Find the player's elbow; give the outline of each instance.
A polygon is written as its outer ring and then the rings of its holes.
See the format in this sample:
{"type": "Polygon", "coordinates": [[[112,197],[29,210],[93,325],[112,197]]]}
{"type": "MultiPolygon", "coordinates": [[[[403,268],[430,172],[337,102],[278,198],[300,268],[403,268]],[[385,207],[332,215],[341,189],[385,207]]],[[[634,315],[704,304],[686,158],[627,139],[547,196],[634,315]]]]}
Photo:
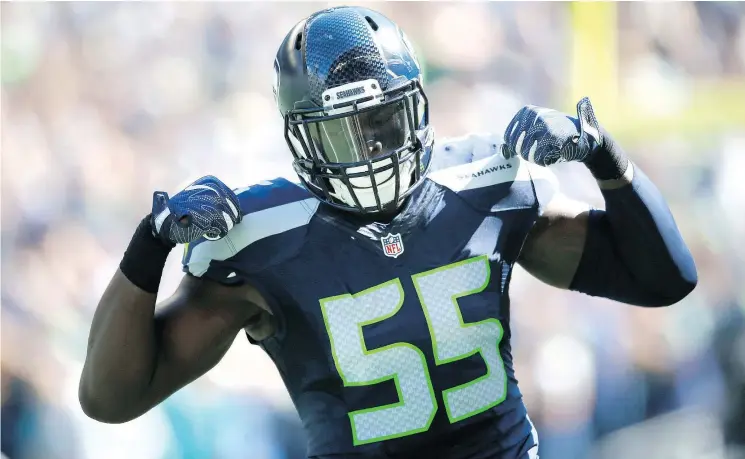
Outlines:
{"type": "Polygon", "coordinates": [[[112,408],[85,397],[79,397],[80,404],[83,412],[85,414],[92,419],[103,423],[112,424],[120,424],[125,423],[137,418],[140,415],[121,409],[112,409],[112,408]]]}
{"type": "Polygon", "coordinates": [[[688,296],[696,287],[698,283],[698,276],[697,269],[695,262],[689,253],[684,261],[678,263],[678,274],[673,282],[669,282],[669,295],[670,302],[665,306],[668,306],[679,302],[688,296]]]}
{"type": "Polygon", "coordinates": [[[135,413],[130,409],[126,409],[123,405],[119,404],[111,403],[107,398],[86,389],[85,384],[81,381],[78,393],[78,397],[81,408],[84,414],[90,418],[103,423],[112,424],[121,424],[132,420],[138,417],[139,413],[135,413]]]}
{"type": "Polygon", "coordinates": [[[660,294],[655,302],[656,303],[650,306],[657,307],[662,307],[671,306],[683,300],[696,288],[698,281],[697,273],[694,266],[693,270],[683,274],[677,279],[673,281],[669,280],[664,284],[664,291],[660,294]]]}
{"type": "Polygon", "coordinates": [[[671,292],[669,304],[664,305],[669,306],[677,303],[681,301],[685,298],[696,288],[698,281],[698,277],[694,276],[693,278],[683,279],[678,284],[673,292],[671,292]]]}
{"type": "Polygon", "coordinates": [[[131,420],[129,417],[125,416],[119,411],[111,409],[104,404],[100,403],[93,398],[83,395],[79,395],[79,400],[83,413],[90,418],[103,423],[114,424],[119,424],[131,420]]]}

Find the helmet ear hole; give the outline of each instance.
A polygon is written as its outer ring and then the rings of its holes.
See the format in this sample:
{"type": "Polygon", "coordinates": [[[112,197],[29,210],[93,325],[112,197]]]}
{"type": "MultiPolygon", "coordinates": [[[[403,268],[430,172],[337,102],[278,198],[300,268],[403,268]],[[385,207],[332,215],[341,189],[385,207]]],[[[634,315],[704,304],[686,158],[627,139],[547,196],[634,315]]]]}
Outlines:
{"type": "Polygon", "coordinates": [[[367,21],[373,30],[373,31],[377,31],[379,27],[377,23],[370,17],[369,16],[365,16],[366,21],[367,21]]]}
{"type": "Polygon", "coordinates": [[[295,46],[294,46],[296,50],[301,50],[302,44],[302,32],[301,32],[297,34],[295,42],[295,46]]]}

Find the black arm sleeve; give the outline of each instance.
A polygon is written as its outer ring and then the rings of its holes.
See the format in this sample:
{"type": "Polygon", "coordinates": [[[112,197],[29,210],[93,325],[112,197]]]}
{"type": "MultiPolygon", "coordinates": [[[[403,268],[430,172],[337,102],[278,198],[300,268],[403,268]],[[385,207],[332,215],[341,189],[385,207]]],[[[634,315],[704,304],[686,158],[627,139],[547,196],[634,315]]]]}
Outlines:
{"type": "Polygon", "coordinates": [[[589,218],[586,242],[579,266],[569,289],[595,296],[599,296],[634,305],[651,307],[671,305],[681,300],[693,290],[697,283],[697,274],[694,261],[661,194],[654,184],[635,166],[632,184],[616,189],[602,191],[606,204],[606,211],[596,210],[592,211],[589,218]]]}

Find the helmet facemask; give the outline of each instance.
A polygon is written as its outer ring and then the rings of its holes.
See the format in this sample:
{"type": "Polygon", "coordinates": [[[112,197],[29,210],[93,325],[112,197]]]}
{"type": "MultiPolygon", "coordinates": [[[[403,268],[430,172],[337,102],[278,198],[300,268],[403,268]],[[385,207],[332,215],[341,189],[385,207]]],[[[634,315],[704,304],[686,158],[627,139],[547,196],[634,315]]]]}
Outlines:
{"type": "Polygon", "coordinates": [[[322,93],[323,108],[296,108],[285,115],[285,138],[295,158],[294,168],[310,192],[328,204],[341,209],[363,213],[386,212],[397,208],[401,203],[422,181],[429,167],[433,133],[429,126],[427,100],[418,80],[412,80],[403,85],[383,92],[375,79],[370,79],[331,88],[322,93]]]}

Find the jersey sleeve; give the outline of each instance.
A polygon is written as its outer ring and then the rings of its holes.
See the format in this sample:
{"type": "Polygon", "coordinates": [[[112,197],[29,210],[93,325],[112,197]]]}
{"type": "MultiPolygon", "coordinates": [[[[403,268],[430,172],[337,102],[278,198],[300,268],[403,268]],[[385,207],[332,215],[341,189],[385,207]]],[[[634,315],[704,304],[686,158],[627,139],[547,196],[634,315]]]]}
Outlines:
{"type": "Polygon", "coordinates": [[[183,271],[192,276],[209,278],[227,285],[237,284],[294,255],[300,248],[304,239],[303,231],[314,214],[319,202],[301,186],[284,179],[276,179],[236,190],[243,217],[241,222],[233,227],[223,239],[213,241],[202,238],[184,246],[182,259],[183,271]]]}
{"type": "Polygon", "coordinates": [[[560,188],[558,179],[554,173],[547,167],[537,165],[524,160],[520,159],[521,167],[525,168],[533,185],[534,192],[538,207],[538,216],[542,215],[550,202],[556,197],[559,196],[560,188]]]}

